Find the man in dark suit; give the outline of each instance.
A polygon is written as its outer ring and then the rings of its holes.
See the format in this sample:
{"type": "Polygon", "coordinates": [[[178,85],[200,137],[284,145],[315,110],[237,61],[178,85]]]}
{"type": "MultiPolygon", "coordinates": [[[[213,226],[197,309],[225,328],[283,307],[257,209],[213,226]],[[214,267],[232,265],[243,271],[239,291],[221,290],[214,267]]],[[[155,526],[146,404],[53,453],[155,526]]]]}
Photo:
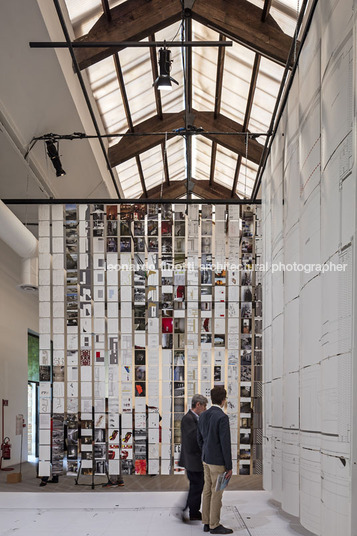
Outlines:
{"type": "MultiPolygon", "coordinates": [[[[207,400],[203,395],[196,394],[192,397],[191,408],[184,416],[181,422],[181,451],[179,465],[185,468],[189,482],[189,490],[186,504],[184,511],[189,507],[189,512],[190,520],[201,520],[202,516],[200,511],[201,497],[204,483],[203,468],[201,457],[202,453],[197,441],[197,428],[200,415],[206,410],[207,400]]],[[[187,521],[184,512],[182,517],[183,521],[187,521]]]]}
{"type": "Polygon", "coordinates": [[[228,416],[224,413],[223,408],[226,402],[227,394],[223,386],[216,386],[211,391],[212,406],[201,417],[198,424],[198,443],[202,450],[202,456],[204,471],[204,484],[202,506],[202,522],[204,525],[204,532],[209,532],[212,534],[230,534],[234,530],[224,527],[220,522],[220,514],[222,503],[223,490],[216,491],[216,485],[218,476],[226,471],[226,479],[230,478],[232,474],[232,462],[230,429],[228,416]]]}

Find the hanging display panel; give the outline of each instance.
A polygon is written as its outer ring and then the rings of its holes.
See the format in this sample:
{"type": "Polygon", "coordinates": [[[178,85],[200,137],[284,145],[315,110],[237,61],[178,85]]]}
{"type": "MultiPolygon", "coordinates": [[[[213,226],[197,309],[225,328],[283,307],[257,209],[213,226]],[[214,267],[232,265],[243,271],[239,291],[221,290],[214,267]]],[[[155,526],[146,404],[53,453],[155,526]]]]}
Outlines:
{"type": "Polygon", "coordinates": [[[227,411],[230,421],[234,472],[243,475],[261,473],[261,427],[262,303],[261,280],[254,269],[256,259],[260,258],[259,217],[249,209],[241,210],[239,206],[124,204],[117,205],[90,204],[42,206],[39,213],[40,277],[40,475],[58,474],[79,475],[181,474],[185,472],[178,464],[181,445],[181,421],[195,393],[201,393],[208,398],[213,385],[224,385],[229,393],[227,411]]]}

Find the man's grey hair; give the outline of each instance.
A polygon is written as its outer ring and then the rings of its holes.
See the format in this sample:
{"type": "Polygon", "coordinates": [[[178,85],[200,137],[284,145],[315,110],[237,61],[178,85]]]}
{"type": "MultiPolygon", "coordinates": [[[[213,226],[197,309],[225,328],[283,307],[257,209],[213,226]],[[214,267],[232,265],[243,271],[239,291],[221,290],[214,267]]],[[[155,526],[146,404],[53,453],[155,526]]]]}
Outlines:
{"type": "Polygon", "coordinates": [[[196,407],[197,403],[201,403],[203,405],[207,405],[208,403],[208,402],[207,398],[200,394],[194,394],[192,398],[191,407],[194,408],[196,407]]]}

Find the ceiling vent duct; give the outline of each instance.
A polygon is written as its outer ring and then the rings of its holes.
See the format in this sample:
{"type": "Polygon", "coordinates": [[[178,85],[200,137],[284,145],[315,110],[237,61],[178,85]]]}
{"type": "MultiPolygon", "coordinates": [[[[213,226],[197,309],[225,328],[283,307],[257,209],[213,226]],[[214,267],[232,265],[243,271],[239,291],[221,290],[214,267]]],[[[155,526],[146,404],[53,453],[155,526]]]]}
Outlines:
{"type": "Polygon", "coordinates": [[[36,257],[26,259],[22,259],[21,274],[21,282],[18,286],[19,289],[28,293],[30,292],[34,292],[38,291],[38,258],[36,257]]]}
{"type": "Polygon", "coordinates": [[[21,281],[18,287],[25,292],[38,290],[38,241],[34,236],[2,201],[0,201],[0,239],[4,242],[18,255],[22,258],[21,275],[21,281]]]}

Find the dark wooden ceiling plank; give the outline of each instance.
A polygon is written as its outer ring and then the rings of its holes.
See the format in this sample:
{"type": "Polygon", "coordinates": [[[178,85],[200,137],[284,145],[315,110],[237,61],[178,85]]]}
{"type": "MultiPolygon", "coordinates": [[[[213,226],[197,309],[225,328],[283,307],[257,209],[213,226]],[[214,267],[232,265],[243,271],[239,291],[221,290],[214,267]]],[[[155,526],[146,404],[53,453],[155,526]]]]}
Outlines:
{"type": "Polygon", "coordinates": [[[168,162],[167,154],[166,149],[166,141],[163,141],[161,145],[162,155],[163,163],[163,167],[165,179],[166,184],[169,185],[170,183],[169,169],[168,162]]]}
{"type": "MultiPolygon", "coordinates": [[[[261,54],[285,66],[293,39],[283,32],[270,14],[263,23],[262,19],[263,10],[246,0],[195,0],[192,11],[192,18],[261,54]]],[[[107,21],[106,14],[102,15],[87,34],[76,40],[80,42],[123,41],[139,41],[181,19],[181,2],[177,0],[128,0],[110,10],[111,21],[107,21]]],[[[81,70],[113,54],[113,49],[104,48],[80,48],[74,50],[81,70]]]]}
{"type": "MultiPolygon", "coordinates": [[[[224,64],[225,56],[225,47],[219,47],[218,51],[217,66],[216,82],[215,95],[215,103],[214,112],[216,118],[220,112],[221,106],[221,102],[223,83],[224,64]]],[[[220,34],[219,39],[225,42],[226,38],[225,35],[220,34]]]]}
{"type": "MultiPolygon", "coordinates": [[[[195,125],[198,127],[203,127],[205,131],[218,132],[244,132],[242,125],[219,113],[216,119],[214,117],[214,112],[202,112],[192,111],[195,115],[195,125]]],[[[241,135],[236,136],[220,134],[206,134],[203,132],[202,134],[213,141],[215,141],[219,144],[234,152],[245,155],[245,136],[241,135]]],[[[249,145],[248,158],[254,162],[259,164],[262,150],[262,146],[255,140],[250,140],[249,145]]]]}
{"type": "Polygon", "coordinates": [[[129,131],[133,132],[134,130],[133,124],[131,116],[129,103],[128,99],[123,75],[120,62],[118,53],[115,53],[113,56],[115,67],[116,72],[118,80],[120,91],[122,98],[125,114],[127,120],[129,131]]]}
{"type": "Polygon", "coordinates": [[[185,194],[186,190],[186,180],[181,180],[179,181],[171,181],[169,185],[165,184],[161,184],[154,187],[148,190],[148,198],[156,199],[161,198],[176,198],[181,196],[185,194]]]}
{"type": "MultiPolygon", "coordinates": [[[[216,183],[211,187],[208,180],[200,180],[192,179],[193,185],[193,189],[192,193],[206,199],[215,199],[230,198],[230,190],[216,183]]],[[[147,194],[149,199],[166,198],[171,199],[183,196],[186,192],[186,179],[182,180],[176,181],[171,181],[170,185],[160,185],[148,190],[147,194]]],[[[238,196],[236,196],[238,200],[238,196]]]]}
{"type": "MultiPolygon", "coordinates": [[[[165,134],[158,136],[150,136],[124,137],[115,145],[109,148],[109,157],[112,167],[114,167],[127,160],[162,143],[165,139],[165,134]]],[[[200,112],[192,110],[194,117],[194,126],[201,127],[208,132],[243,132],[242,125],[221,114],[215,119],[214,112],[200,112]]],[[[178,113],[171,113],[163,114],[162,120],[155,116],[135,126],[135,133],[167,132],[184,127],[185,115],[183,111],[178,113]]],[[[202,135],[234,152],[244,155],[246,154],[245,141],[245,136],[241,135],[235,136],[227,134],[206,134],[202,131],[202,135]]],[[[262,151],[262,146],[255,140],[249,140],[248,158],[255,163],[259,163],[262,151]]],[[[168,134],[166,139],[171,139],[172,135],[168,134]]]]}
{"type": "Polygon", "coordinates": [[[270,59],[283,65],[287,62],[292,41],[292,38],[283,32],[271,15],[267,16],[266,20],[262,22],[262,18],[263,10],[246,0],[241,0],[238,2],[235,0],[196,0],[192,12],[192,17],[199,22],[219,32],[270,59]]]}
{"type": "MultiPolygon", "coordinates": [[[[165,134],[161,136],[152,136],[124,137],[115,145],[111,146],[109,149],[109,159],[113,167],[131,158],[164,142],[165,140],[165,134]]],[[[135,126],[135,132],[139,132],[143,133],[148,132],[168,132],[176,128],[184,127],[184,112],[179,113],[169,113],[163,114],[162,120],[155,116],[135,126]]],[[[166,139],[170,139],[172,137],[169,133],[166,139]]]]}
{"type": "MultiPolygon", "coordinates": [[[[181,4],[179,0],[129,0],[111,9],[111,20],[109,23],[104,14],[97,21],[88,33],[76,40],[81,42],[92,41],[139,41],[181,19],[181,4]]],[[[94,49],[76,49],[75,52],[80,69],[84,69],[113,54],[115,49],[104,48],[94,49]]]]}
{"type": "Polygon", "coordinates": [[[216,160],[217,148],[217,144],[214,140],[214,142],[212,142],[211,156],[210,169],[210,177],[209,181],[210,185],[213,185],[214,181],[215,171],[216,160]]]}
{"type": "Polygon", "coordinates": [[[217,184],[216,182],[212,185],[210,185],[208,180],[197,180],[193,179],[194,184],[193,189],[193,193],[203,198],[210,199],[216,199],[225,198],[226,195],[230,196],[230,190],[222,185],[217,184]]]}
{"type": "MultiPolygon", "coordinates": [[[[215,97],[214,116],[216,120],[220,112],[223,82],[224,63],[225,55],[225,48],[220,46],[218,50],[217,65],[216,80],[215,97]]],[[[217,143],[213,141],[212,146],[211,156],[210,171],[210,185],[212,185],[214,181],[216,161],[217,143]]],[[[220,34],[219,39],[225,42],[226,38],[225,35],[220,34]]]]}

